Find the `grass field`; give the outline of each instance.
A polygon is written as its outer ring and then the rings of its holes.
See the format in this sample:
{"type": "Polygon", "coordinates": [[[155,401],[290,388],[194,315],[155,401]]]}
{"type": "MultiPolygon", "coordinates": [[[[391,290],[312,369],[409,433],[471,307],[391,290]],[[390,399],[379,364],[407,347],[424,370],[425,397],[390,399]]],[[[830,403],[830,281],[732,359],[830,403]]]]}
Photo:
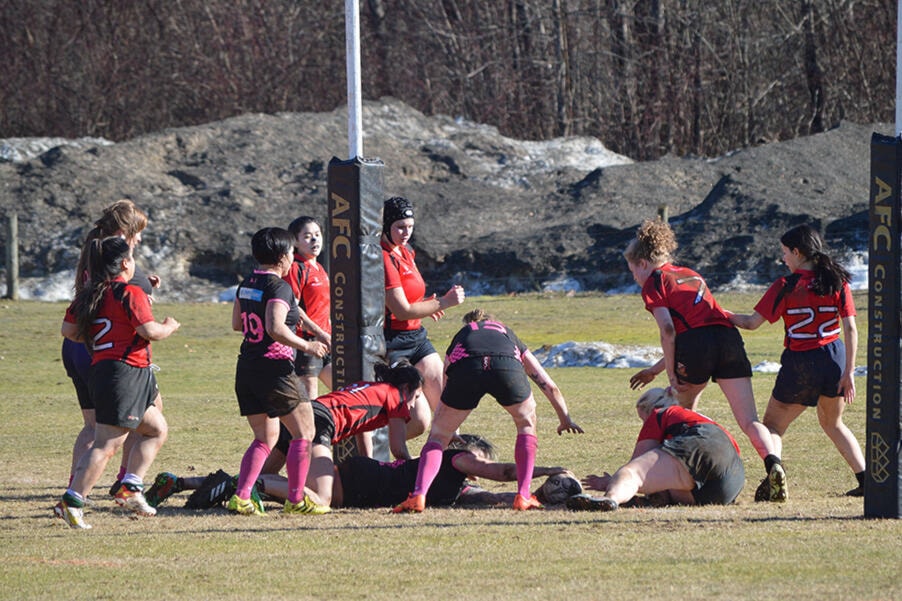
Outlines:
{"type": "MultiPolygon", "coordinates": [[[[740,433],[718,388],[708,387],[699,408],[731,430],[741,446],[749,480],[737,503],[729,507],[626,509],[610,514],[578,513],[560,509],[521,513],[503,509],[451,509],[396,516],[384,510],[341,510],[325,516],[281,516],[276,505],[262,518],[181,509],[185,495],[177,495],[161,507],[157,518],[133,520],[118,511],[105,494],[115,475],[115,459],[94,493],[88,520],[95,529],[75,532],[53,517],[51,508],[66,486],[72,442],[82,423],[73,390],[59,359],[61,304],[0,301],[0,481],[2,488],[0,599],[412,599],[902,599],[902,520],[864,520],[862,500],[842,496],[855,480],[809,411],[792,426],[785,440],[784,459],[790,481],[790,501],[783,505],[755,504],[752,496],[764,469],[747,439],[740,433]]],[[[231,330],[228,304],[155,305],[158,320],[170,313],[184,324],[178,334],[153,346],[171,436],[151,470],[201,476],[220,467],[234,474],[251,436],[233,397],[233,370],[239,339],[231,330]]],[[[632,370],[570,368],[551,370],[585,435],[556,436],[554,411],[539,394],[539,465],[566,465],[580,475],[615,469],[627,459],[639,428],[628,383],[632,370]]],[[[572,340],[657,345],[656,327],[636,296],[527,296],[469,299],[467,306],[483,305],[514,328],[531,348],[572,340]]],[[[498,445],[502,460],[513,461],[514,430],[509,418],[491,400],[484,400],[463,429],[486,435],[498,445]]],[[[779,360],[783,328],[774,324],[744,336],[752,363],[779,360]]],[[[462,310],[451,310],[444,321],[429,325],[434,344],[441,352],[458,326],[462,310]]],[[[864,443],[864,378],[858,378],[859,400],[847,411],[847,423],[864,443]]],[[[775,376],[759,373],[752,379],[762,413],[775,376]]],[[[748,312],[758,295],[719,295],[727,308],[748,312]]],[[[866,323],[859,323],[862,344],[866,339],[866,323]]],[[[855,298],[864,316],[866,297],[855,298]]],[[[858,364],[864,365],[865,347],[861,344],[858,364]]],[[[410,444],[416,453],[423,441],[410,444]]]]}

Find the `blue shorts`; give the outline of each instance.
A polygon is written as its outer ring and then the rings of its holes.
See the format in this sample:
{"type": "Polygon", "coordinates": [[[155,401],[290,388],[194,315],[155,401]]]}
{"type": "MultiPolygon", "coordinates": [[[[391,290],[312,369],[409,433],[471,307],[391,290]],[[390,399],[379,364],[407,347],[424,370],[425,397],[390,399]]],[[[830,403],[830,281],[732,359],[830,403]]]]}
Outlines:
{"type": "Polygon", "coordinates": [[[799,404],[810,407],[817,406],[819,397],[824,396],[832,398],[840,396],[839,385],[845,366],[846,356],[844,344],[838,339],[824,346],[810,351],[793,351],[785,348],[781,357],[781,367],[776,379],[772,394],[775,400],[789,404],[799,404]]]}
{"type": "Polygon", "coordinates": [[[89,379],[90,375],[91,357],[84,344],[64,338],[61,350],[62,361],[68,375],[72,381],[76,391],[78,402],[82,410],[93,410],[95,406],[91,396],[89,379]]]}
{"type": "Polygon", "coordinates": [[[709,326],[687,330],[677,335],[675,345],[675,356],[676,374],[681,383],[704,384],[709,380],[746,378],[752,376],[751,365],[746,354],[742,337],[736,328],[721,326],[709,326]]]}
{"type": "Polygon", "coordinates": [[[423,326],[416,330],[405,331],[401,330],[385,330],[386,356],[388,365],[390,365],[405,357],[414,366],[427,356],[437,352],[428,339],[427,331],[423,326]]]}

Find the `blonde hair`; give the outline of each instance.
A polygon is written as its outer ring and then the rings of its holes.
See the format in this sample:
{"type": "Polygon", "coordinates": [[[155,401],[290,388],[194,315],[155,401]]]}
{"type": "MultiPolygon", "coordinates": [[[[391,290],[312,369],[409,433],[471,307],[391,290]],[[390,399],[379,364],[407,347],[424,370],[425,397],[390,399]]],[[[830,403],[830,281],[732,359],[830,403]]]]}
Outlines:
{"type": "Polygon", "coordinates": [[[643,413],[651,414],[654,410],[668,407],[677,404],[677,400],[674,396],[670,388],[662,388],[658,387],[650,389],[641,395],[636,403],[636,408],[643,413]]]}
{"type": "Polygon", "coordinates": [[[643,259],[654,265],[663,264],[672,260],[672,254],[678,247],[675,235],[669,224],[658,219],[644,221],[637,231],[636,238],[632,240],[624,251],[623,255],[629,262],[634,264],[643,259]]]}

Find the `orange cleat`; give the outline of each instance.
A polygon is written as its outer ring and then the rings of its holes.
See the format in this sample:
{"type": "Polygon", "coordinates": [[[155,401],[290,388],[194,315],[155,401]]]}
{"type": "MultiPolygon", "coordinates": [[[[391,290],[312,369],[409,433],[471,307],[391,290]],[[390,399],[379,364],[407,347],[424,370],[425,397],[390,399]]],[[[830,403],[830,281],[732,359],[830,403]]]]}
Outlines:
{"type": "Polygon", "coordinates": [[[405,501],[392,508],[392,513],[402,513],[406,512],[419,513],[423,512],[425,508],[425,495],[415,495],[411,493],[405,501]]]}
{"type": "Polygon", "coordinates": [[[535,509],[544,509],[544,507],[537,499],[535,495],[531,495],[528,499],[519,494],[517,494],[513,503],[512,508],[518,511],[523,511],[535,509]]]}

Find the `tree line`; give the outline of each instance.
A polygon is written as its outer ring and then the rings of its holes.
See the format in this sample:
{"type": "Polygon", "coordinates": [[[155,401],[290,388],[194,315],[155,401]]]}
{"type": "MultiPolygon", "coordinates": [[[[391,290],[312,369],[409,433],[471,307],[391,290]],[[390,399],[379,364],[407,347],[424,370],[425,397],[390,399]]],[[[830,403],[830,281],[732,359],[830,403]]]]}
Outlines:
{"type": "MultiPolygon", "coordinates": [[[[526,140],[572,135],[596,136],[611,150],[645,161],[665,155],[717,156],[735,148],[821,132],[845,120],[867,123],[894,119],[896,1],[890,0],[442,0],[360,0],[363,98],[396,97],[427,114],[447,114],[497,126],[505,135],[526,140]]],[[[100,136],[118,141],[163,128],[199,124],[247,112],[329,111],[346,102],[344,1],[336,0],[142,0],[4,0],[0,5],[0,137],[39,136],[100,136]]]]}

